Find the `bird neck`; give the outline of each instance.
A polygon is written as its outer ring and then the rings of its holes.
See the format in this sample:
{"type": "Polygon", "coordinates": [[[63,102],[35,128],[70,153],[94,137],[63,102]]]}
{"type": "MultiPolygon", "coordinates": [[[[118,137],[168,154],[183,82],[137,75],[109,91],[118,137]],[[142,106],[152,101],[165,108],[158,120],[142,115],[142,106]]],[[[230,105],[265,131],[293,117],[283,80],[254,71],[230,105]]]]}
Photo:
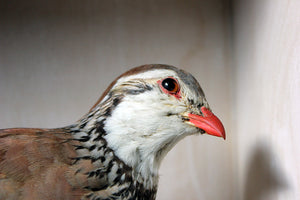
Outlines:
{"type": "MultiPolygon", "coordinates": [[[[135,190],[129,194],[135,195],[139,199],[143,199],[146,193],[148,197],[147,199],[155,199],[157,189],[158,179],[157,171],[153,171],[149,166],[155,165],[155,158],[151,157],[140,164],[136,164],[132,165],[118,156],[115,150],[108,144],[107,137],[108,134],[105,128],[105,123],[109,115],[105,115],[102,113],[110,113],[109,109],[105,111],[96,109],[87,114],[80,120],[70,128],[73,134],[73,138],[81,144],[76,147],[77,154],[77,158],[75,158],[75,164],[80,165],[80,162],[90,160],[93,167],[89,167],[89,171],[84,173],[89,177],[87,178],[102,182],[104,177],[108,183],[105,187],[113,186],[117,184],[124,187],[120,187],[125,191],[134,189],[135,190]],[[141,172],[146,170],[149,171],[149,175],[145,176],[141,172]]],[[[93,191],[98,191],[98,189],[93,186],[87,186],[93,191]]],[[[139,159],[138,150],[136,155],[130,154],[138,159],[139,159]]]]}
{"type": "MultiPolygon", "coordinates": [[[[152,114],[150,118],[144,115],[152,111],[152,107],[146,107],[151,110],[145,110],[145,107],[133,104],[130,98],[126,99],[122,96],[108,94],[104,99],[80,120],[73,127],[74,133],[73,137],[82,144],[78,152],[79,157],[85,158],[91,158],[91,160],[98,161],[93,164],[95,168],[102,166],[112,166],[112,164],[117,164],[113,167],[126,174],[133,183],[142,187],[146,190],[156,190],[158,183],[158,172],[161,161],[167,153],[185,134],[174,134],[174,129],[180,133],[184,132],[183,127],[179,126],[182,119],[174,115],[162,120],[159,116],[164,114],[165,110],[157,110],[158,116],[152,114]],[[160,124],[165,124],[162,129],[160,124]],[[95,163],[100,163],[98,166],[95,163]]],[[[121,175],[116,175],[118,181],[122,176],[122,172],[121,175]]],[[[115,184],[112,180],[111,184],[115,184]]]]}

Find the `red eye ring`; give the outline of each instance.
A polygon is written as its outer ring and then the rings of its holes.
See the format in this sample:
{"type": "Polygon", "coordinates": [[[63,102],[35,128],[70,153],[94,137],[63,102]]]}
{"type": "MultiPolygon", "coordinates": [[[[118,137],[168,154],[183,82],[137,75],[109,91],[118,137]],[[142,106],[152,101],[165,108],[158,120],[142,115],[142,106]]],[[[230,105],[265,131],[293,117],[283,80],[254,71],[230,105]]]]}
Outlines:
{"type": "Polygon", "coordinates": [[[171,77],[167,77],[167,78],[158,81],[160,87],[164,93],[171,95],[177,98],[177,99],[181,98],[180,91],[179,83],[178,82],[175,78],[171,77]]]}

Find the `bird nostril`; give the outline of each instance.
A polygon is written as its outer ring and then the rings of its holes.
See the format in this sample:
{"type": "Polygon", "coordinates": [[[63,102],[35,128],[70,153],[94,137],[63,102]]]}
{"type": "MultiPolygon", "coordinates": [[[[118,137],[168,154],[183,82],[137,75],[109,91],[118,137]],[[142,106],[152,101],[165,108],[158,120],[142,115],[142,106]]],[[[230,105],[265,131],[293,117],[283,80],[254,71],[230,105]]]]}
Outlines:
{"type": "Polygon", "coordinates": [[[204,105],[200,103],[197,105],[197,108],[201,116],[203,116],[203,113],[201,109],[204,105]]]}

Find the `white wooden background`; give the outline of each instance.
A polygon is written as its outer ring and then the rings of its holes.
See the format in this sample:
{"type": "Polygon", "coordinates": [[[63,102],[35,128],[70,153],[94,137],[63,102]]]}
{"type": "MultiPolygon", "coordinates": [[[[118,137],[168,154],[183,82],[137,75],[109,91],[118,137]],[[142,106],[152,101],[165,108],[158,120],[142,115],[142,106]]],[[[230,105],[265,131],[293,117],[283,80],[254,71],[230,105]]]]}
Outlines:
{"type": "Polygon", "coordinates": [[[204,200],[300,199],[299,173],[300,167],[300,122],[300,68],[299,64],[300,22],[299,14],[300,6],[298,0],[283,1],[277,0],[271,1],[263,0],[259,1],[193,0],[184,1],[176,0],[148,0],[140,1],[136,0],[42,1],[0,1],[0,128],[15,127],[58,127],[70,124],[86,113],[111,81],[121,73],[132,67],[147,63],[165,63],[174,65],[191,72],[199,81],[215,114],[221,118],[224,123],[228,136],[226,141],[210,136],[195,136],[184,139],[167,155],[160,170],[161,176],[158,194],[159,200],[194,199],[204,200]]]}
{"type": "Polygon", "coordinates": [[[280,0],[264,1],[252,1],[242,0],[235,3],[234,44],[235,53],[234,60],[234,80],[232,84],[233,100],[231,108],[234,148],[233,155],[235,162],[235,170],[237,182],[237,199],[252,200],[300,200],[300,11],[300,1],[296,0],[284,1],[280,0]]]}

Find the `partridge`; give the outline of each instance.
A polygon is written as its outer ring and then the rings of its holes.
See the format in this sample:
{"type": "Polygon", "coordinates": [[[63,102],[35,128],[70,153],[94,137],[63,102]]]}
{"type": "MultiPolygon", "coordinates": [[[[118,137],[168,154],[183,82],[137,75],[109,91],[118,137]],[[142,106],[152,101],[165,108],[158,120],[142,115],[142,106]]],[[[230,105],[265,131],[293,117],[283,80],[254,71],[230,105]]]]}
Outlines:
{"type": "Polygon", "coordinates": [[[152,65],[145,65],[131,69],[113,81],[90,111],[74,124],[65,127],[52,129],[26,128],[0,129],[0,199],[45,200],[72,200],[81,199],[104,200],[151,200],[155,199],[159,179],[158,172],[162,160],[168,151],[180,140],[187,135],[199,134],[207,134],[225,138],[225,131],[221,122],[212,112],[200,86],[194,77],[190,74],[172,66],[156,64],[152,65]]]}

